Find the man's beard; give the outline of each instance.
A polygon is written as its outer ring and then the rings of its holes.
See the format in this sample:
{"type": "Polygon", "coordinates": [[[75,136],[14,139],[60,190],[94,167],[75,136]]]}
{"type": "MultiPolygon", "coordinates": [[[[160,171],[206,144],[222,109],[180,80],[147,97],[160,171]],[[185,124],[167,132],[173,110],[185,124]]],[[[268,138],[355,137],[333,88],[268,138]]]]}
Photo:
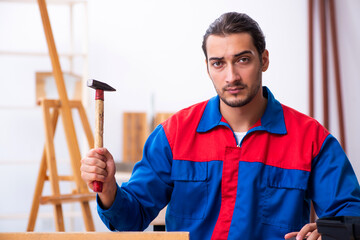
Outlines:
{"type": "Polygon", "coordinates": [[[246,96],[240,99],[236,99],[231,101],[226,99],[224,95],[224,94],[226,91],[226,89],[233,87],[240,87],[244,89],[245,90],[249,87],[239,81],[236,82],[232,84],[229,84],[224,87],[221,92],[219,90],[215,90],[217,91],[220,98],[225,104],[231,107],[240,107],[244,106],[253,100],[257,94],[261,86],[261,81],[259,81],[258,85],[257,85],[252,89],[250,89],[250,93],[249,91],[246,96]]]}

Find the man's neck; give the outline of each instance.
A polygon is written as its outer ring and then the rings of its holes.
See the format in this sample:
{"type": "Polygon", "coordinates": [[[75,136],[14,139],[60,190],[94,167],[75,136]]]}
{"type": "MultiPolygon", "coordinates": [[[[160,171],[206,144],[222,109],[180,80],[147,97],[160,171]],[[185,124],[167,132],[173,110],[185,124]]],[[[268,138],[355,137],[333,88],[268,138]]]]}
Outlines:
{"type": "Polygon", "coordinates": [[[234,132],[246,132],[261,118],[265,111],[267,104],[267,99],[263,96],[262,89],[261,89],[254,99],[250,102],[244,106],[240,107],[231,107],[227,105],[220,99],[220,111],[222,115],[227,121],[234,132]]]}

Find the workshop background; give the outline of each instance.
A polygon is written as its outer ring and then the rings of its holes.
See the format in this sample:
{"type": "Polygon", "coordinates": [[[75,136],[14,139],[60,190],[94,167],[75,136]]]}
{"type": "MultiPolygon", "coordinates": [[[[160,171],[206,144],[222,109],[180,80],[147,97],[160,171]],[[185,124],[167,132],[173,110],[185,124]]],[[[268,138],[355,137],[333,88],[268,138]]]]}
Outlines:
{"type": "MultiPolygon", "coordinates": [[[[156,113],[173,113],[185,107],[214,96],[215,92],[206,71],[205,60],[201,47],[203,34],[209,25],[224,12],[232,11],[245,12],[257,21],[265,34],[270,57],[270,66],[263,76],[263,84],[269,87],[279,101],[304,113],[309,114],[308,73],[309,68],[308,46],[308,0],[256,0],[252,1],[238,0],[227,0],[223,1],[205,0],[192,1],[144,0],[129,1],[115,0],[89,1],[53,0],[47,1],[49,14],[62,69],[66,75],[67,90],[70,97],[83,101],[92,130],[94,125],[94,91],[86,86],[86,79],[92,78],[105,82],[118,90],[111,93],[105,93],[104,145],[111,151],[117,163],[124,162],[124,112],[145,113],[150,130],[156,113]]],[[[0,232],[23,232],[26,228],[45,140],[42,110],[36,103],[40,97],[56,98],[56,87],[49,74],[52,70],[37,2],[29,0],[0,0],[0,178],[1,186],[0,209],[0,232]]],[[[358,110],[360,103],[360,43],[360,0],[342,0],[336,2],[336,18],[346,141],[346,151],[359,179],[360,173],[360,146],[358,137],[360,133],[360,114],[358,110]]],[[[323,123],[319,23],[316,19],[314,27],[315,69],[315,118],[323,123]]],[[[331,133],[339,139],[338,117],[332,61],[334,57],[329,50],[329,104],[330,108],[329,127],[331,133]]],[[[61,121],[59,121],[55,138],[56,158],[59,170],[66,173],[71,171],[65,137],[61,121]]],[[[85,231],[80,209],[77,203],[63,204],[66,231],[85,231]]],[[[44,205],[40,207],[35,231],[55,231],[52,205],[44,205]]],[[[89,150],[78,115],[73,114],[82,156],[89,150]]],[[[97,216],[95,201],[91,205],[96,231],[108,231],[97,216]]],[[[62,192],[71,191],[74,183],[66,182],[60,185],[62,192]]],[[[49,185],[45,185],[44,193],[50,193],[49,185]]],[[[318,13],[313,16],[318,19],[318,13]]]]}

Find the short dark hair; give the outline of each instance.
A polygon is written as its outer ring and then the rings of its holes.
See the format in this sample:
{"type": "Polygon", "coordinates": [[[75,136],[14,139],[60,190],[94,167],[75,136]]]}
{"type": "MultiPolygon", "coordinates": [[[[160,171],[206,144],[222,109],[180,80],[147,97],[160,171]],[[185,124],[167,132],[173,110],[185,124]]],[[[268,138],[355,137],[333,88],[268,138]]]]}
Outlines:
{"type": "Polygon", "coordinates": [[[257,22],[248,16],[247,14],[234,12],[229,12],[223,14],[211,24],[207,30],[203,38],[202,48],[204,53],[207,60],[207,55],[206,44],[208,37],[211,35],[225,36],[230,34],[241,33],[249,33],[253,40],[254,45],[259,53],[259,57],[261,58],[261,54],[264,52],[266,45],[265,41],[265,37],[262,31],[257,22]]]}

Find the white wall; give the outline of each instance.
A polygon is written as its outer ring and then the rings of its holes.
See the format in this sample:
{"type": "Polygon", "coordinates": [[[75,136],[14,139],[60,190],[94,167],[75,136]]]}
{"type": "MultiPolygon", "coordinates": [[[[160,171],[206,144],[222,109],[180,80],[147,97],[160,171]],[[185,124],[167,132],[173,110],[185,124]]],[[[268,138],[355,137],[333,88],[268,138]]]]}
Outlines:
{"type": "MultiPolygon", "coordinates": [[[[281,102],[305,113],[308,113],[307,1],[299,0],[258,0],[254,1],[236,0],[218,1],[208,0],[190,1],[143,0],[131,1],[105,0],[101,1],[90,0],[88,4],[89,42],[89,66],[88,77],[104,81],[116,88],[117,92],[105,93],[105,130],[104,143],[111,151],[117,161],[121,161],[122,151],[122,112],[127,111],[145,111],[152,115],[153,111],[175,111],[213,96],[215,92],[206,72],[204,57],[201,49],[202,37],[209,24],[225,11],[237,11],[247,13],[258,21],[265,34],[270,55],[270,68],[263,76],[264,82],[281,102]],[[150,103],[154,96],[154,106],[150,103]]],[[[16,91],[5,90],[0,96],[0,181],[10,183],[2,187],[3,194],[0,200],[0,231],[25,231],[27,215],[29,211],[44,140],[41,110],[35,106],[35,71],[51,70],[50,60],[41,56],[34,58],[4,55],[0,55],[0,78],[2,89],[16,89],[16,91]]],[[[341,72],[342,76],[348,155],[359,177],[360,175],[360,155],[358,139],[360,115],[356,108],[360,103],[360,97],[356,91],[360,86],[359,76],[360,32],[357,26],[360,21],[360,2],[356,0],[343,0],[337,7],[341,72]]],[[[47,50],[38,10],[36,4],[0,3],[0,51],[16,50],[43,51],[47,50]]],[[[69,13],[65,7],[50,5],[49,10],[58,51],[69,51],[67,18],[69,13]]],[[[67,153],[60,127],[56,142],[58,149],[60,169],[68,172],[67,153]]],[[[53,231],[52,218],[44,216],[38,225],[36,230],[53,231]]],[[[336,124],[336,106],[331,99],[331,128],[334,135],[339,136],[336,124]]],[[[316,117],[322,122],[320,87],[317,83],[316,117]]],[[[77,231],[83,230],[80,217],[76,216],[72,220],[74,224],[66,229],[77,231]]],[[[88,102],[88,116],[93,126],[93,101],[90,96],[88,102]]],[[[51,207],[43,207],[40,212],[44,215],[52,212],[51,207]]],[[[63,69],[69,69],[69,63],[63,58],[61,62],[63,69]]],[[[317,81],[321,81],[320,71],[316,70],[317,81]]],[[[85,88],[87,94],[92,97],[93,91],[85,88]]],[[[69,213],[76,207],[72,205],[67,209],[69,213]]],[[[104,230],[101,224],[97,224],[97,230],[104,230]]],[[[82,46],[78,42],[76,46],[81,50],[82,46]]],[[[64,186],[65,190],[72,187],[64,186]]]]}
{"type": "Polygon", "coordinates": [[[89,6],[89,15],[98,17],[90,17],[89,21],[90,27],[90,50],[89,73],[90,77],[106,81],[119,90],[114,93],[106,94],[106,114],[112,114],[112,118],[106,117],[105,123],[106,145],[110,148],[117,159],[121,159],[122,154],[121,115],[122,111],[146,111],[151,113],[151,95],[155,96],[155,111],[176,111],[182,108],[213,96],[215,92],[206,72],[205,60],[201,47],[203,35],[209,24],[223,13],[229,11],[246,12],[257,20],[262,27],[266,36],[271,62],[269,70],[265,73],[264,84],[269,85],[279,99],[306,113],[306,106],[302,100],[306,94],[307,67],[306,62],[307,45],[306,4],[302,1],[227,1],[221,4],[215,1],[202,0],[198,1],[134,1],[125,5],[119,1],[108,0],[99,2],[94,1],[89,6]],[[298,89],[295,91],[288,91],[292,88],[298,89]],[[297,57],[289,61],[292,56],[297,57]]]}

